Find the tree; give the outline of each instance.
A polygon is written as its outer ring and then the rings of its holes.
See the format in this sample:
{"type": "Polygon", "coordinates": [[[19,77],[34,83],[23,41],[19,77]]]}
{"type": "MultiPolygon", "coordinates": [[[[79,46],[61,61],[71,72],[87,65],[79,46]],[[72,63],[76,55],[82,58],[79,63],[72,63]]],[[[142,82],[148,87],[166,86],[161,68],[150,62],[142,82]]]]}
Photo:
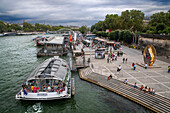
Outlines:
{"type": "Polygon", "coordinates": [[[144,17],[144,13],[139,10],[129,10],[131,11],[125,10],[127,11],[122,12],[121,16],[122,18],[123,29],[129,29],[134,32],[137,31],[142,31],[144,28],[143,21],[144,17]]]}
{"type": "Polygon", "coordinates": [[[35,30],[35,29],[30,23],[24,22],[23,25],[23,30],[26,32],[30,32],[35,30]]]}
{"type": "Polygon", "coordinates": [[[37,31],[41,31],[40,24],[39,23],[35,23],[35,30],[37,31]]]}
{"type": "Polygon", "coordinates": [[[156,30],[158,33],[162,33],[163,31],[166,27],[167,26],[163,23],[159,23],[158,25],[157,23],[156,30]]]}
{"type": "Polygon", "coordinates": [[[123,41],[129,44],[131,44],[133,40],[132,33],[128,30],[124,30],[123,35],[123,41]]]}
{"type": "Polygon", "coordinates": [[[166,33],[167,35],[170,34],[170,27],[166,27],[163,31],[163,33],[166,33]]]}
{"type": "Polygon", "coordinates": [[[115,34],[115,33],[116,32],[112,31],[110,33],[110,40],[115,40],[115,36],[116,38],[115,34]]]}
{"type": "Polygon", "coordinates": [[[115,40],[118,41],[119,41],[119,35],[120,31],[118,30],[116,30],[115,33],[115,40]]]}
{"type": "Polygon", "coordinates": [[[97,33],[97,30],[95,29],[93,29],[92,33],[95,34],[97,33]]]}
{"type": "Polygon", "coordinates": [[[88,30],[87,26],[84,25],[80,27],[79,30],[82,34],[86,33],[88,30]]]}
{"type": "Polygon", "coordinates": [[[107,14],[104,21],[104,25],[103,23],[104,26],[102,26],[103,30],[108,29],[114,30],[119,29],[121,29],[122,23],[121,25],[122,21],[121,16],[119,16],[116,14],[112,15],[114,14],[109,15],[107,14]]]}
{"type": "Polygon", "coordinates": [[[168,26],[170,26],[170,12],[169,11],[166,13],[162,12],[156,13],[151,16],[151,21],[148,23],[152,26],[157,26],[157,24],[162,23],[163,23],[168,26]]]}
{"type": "Polygon", "coordinates": [[[11,29],[16,30],[14,31],[22,30],[21,26],[20,26],[17,24],[12,24],[11,27],[11,29]]]}
{"type": "Polygon", "coordinates": [[[95,31],[93,30],[95,29],[96,31],[95,25],[92,25],[91,28],[91,32],[95,31]]]}
{"type": "Polygon", "coordinates": [[[2,33],[6,31],[6,26],[3,21],[0,21],[0,33],[2,33]]]}

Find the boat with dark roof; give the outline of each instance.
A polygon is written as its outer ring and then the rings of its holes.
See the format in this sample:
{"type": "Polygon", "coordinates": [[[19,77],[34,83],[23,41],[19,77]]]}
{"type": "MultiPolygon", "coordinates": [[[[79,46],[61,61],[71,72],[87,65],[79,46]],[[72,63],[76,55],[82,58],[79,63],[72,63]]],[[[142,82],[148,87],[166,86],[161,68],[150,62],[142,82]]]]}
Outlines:
{"type": "Polygon", "coordinates": [[[16,99],[23,100],[51,100],[67,98],[71,98],[71,90],[72,84],[71,86],[72,81],[71,78],[71,74],[69,66],[66,61],[62,59],[57,56],[52,57],[54,58],[50,58],[46,60],[33,71],[30,76],[24,84],[23,82],[22,88],[18,94],[16,94],[16,99]]]}

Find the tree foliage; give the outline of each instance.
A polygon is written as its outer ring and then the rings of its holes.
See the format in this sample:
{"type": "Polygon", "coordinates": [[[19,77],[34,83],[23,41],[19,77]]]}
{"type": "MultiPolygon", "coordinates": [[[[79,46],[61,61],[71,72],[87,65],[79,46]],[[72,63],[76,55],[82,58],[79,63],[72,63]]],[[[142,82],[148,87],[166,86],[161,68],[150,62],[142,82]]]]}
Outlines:
{"type": "Polygon", "coordinates": [[[6,30],[6,26],[3,21],[0,21],[0,33],[2,33],[6,30]]]}
{"type": "MultiPolygon", "coordinates": [[[[111,31],[114,31],[118,29],[123,30],[129,30],[133,33],[142,33],[140,32],[154,34],[164,33],[168,34],[168,28],[165,27],[170,27],[170,10],[167,12],[166,13],[162,12],[156,13],[149,17],[148,16],[144,17],[144,13],[139,10],[126,10],[121,13],[121,16],[119,16],[116,14],[107,14],[105,17],[104,21],[100,21],[97,23],[91,26],[91,30],[92,32],[95,31],[95,32],[100,31],[105,31],[107,29],[111,29],[111,31]],[[148,25],[146,26],[144,26],[144,21],[143,23],[144,18],[148,20],[151,19],[148,25]]],[[[111,33],[110,32],[111,36],[116,35],[111,33]]]]}
{"type": "Polygon", "coordinates": [[[93,33],[94,28],[95,29],[98,31],[105,31],[107,29],[111,29],[113,31],[119,29],[129,29],[133,31],[142,31],[144,27],[143,25],[144,13],[138,10],[127,10],[123,12],[122,12],[121,16],[119,16],[116,14],[109,14],[111,15],[107,14],[105,17],[105,20],[104,21],[100,21],[94,25],[91,26],[91,30],[93,33]]]}
{"type": "Polygon", "coordinates": [[[79,30],[82,34],[86,33],[88,30],[87,26],[84,25],[80,27],[79,30]]]}
{"type": "Polygon", "coordinates": [[[156,13],[154,14],[150,17],[151,19],[151,20],[148,25],[147,28],[148,26],[147,33],[154,33],[155,34],[164,33],[168,34],[169,33],[167,29],[169,29],[166,27],[170,27],[170,9],[169,11],[165,13],[163,12],[156,13]]]}

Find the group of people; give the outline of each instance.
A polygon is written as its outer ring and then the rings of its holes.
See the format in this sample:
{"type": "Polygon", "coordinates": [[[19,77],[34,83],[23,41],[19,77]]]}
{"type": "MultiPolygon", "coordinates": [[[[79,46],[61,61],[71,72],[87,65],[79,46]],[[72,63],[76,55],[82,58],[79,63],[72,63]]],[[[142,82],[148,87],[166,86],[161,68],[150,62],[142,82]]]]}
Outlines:
{"type": "Polygon", "coordinates": [[[111,61],[116,60],[117,60],[117,55],[113,54],[115,53],[110,53],[112,54],[109,54],[107,59],[107,63],[111,63],[111,61]]]}
{"type": "MultiPolygon", "coordinates": [[[[152,88],[145,86],[145,88],[142,84],[140,88],[141,91],[144,91],[145,94],[146,92],[150,94],[155,94],[155,92],[154,88],[152,88]]],[[[127,85],[128,81],[126,78],[123,83],[127,85]]],[[[137,88],[137,84],[136,81],[133,87],[136,88],[137,88]]]]}
{"type": "Polygon", "coordinates": [[[124,64],[126,61],[126,64],[128,59],[127,58],[123,58],[123,62],[124,64]]]}
{"type": "Polygon", "coordinates": [[[148,92],[150,94],[155,94],[155,92],[154,88],[152,88],[145,86],[145,87],[142,85],[141,84],[140,90],[144,91],[144,93],[148,92]]]}
{"type": "Polygon", "coordinates": [[[65,89],[66,84],[64,83],[58,82],[56,85],[52,86],[49,81],[48,83],[43,85],[42,88],[40,88],[33,82],[35,81],[30,81],[32,82],[27,82],[22,84],[22,88],[23,88],[24,95],[28,95],[26,94],[30,92],[34,93],[38,93],[39,91],[48,92],[58,92],[60,95],[60,92],[64,91],[65,89]]]}

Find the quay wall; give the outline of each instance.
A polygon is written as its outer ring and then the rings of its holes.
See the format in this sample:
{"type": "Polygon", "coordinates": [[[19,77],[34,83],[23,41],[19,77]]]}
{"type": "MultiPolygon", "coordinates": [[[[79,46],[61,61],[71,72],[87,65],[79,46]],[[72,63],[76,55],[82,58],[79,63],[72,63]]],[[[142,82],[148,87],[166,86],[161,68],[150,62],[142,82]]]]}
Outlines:
{"type": "Polygon", "coordinates": [[[155,48],[157,52],[157,55],[160,56],[170,56],[170,36],[163,37],[161,34],[160,37],[156,35],[157,36],[151,35],[140,35],[138,39],[138,42],[139,48],[144,49],[145,46],[149,44],[152,44],[155,48]]]}
{"type": "Polygon", "coordinates": [[[160,111],[150,106],[149,106],[146,104],[142,102],[137,99],[133,98],[127,94],[125,94],[120,91],[114,90],[114,88],[112,88],[101,83],[95,80],[90,79],[85,77],[83,77],[82,72],[83,71],[79,69],[78,71],[80,79],[84,80],[97,85],[104,88],[109,90],[113,92],[126,98],[143,106],[155,112],[160,113],[160,111]]]}

